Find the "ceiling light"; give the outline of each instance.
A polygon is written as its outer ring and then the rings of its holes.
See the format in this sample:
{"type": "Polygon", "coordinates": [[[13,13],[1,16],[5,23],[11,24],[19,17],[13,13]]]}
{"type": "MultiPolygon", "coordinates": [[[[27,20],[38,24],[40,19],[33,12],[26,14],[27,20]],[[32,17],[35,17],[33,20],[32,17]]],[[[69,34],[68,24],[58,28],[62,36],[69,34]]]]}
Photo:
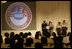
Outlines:
{"type": "Polygon", "coordinates": [[[1,3],[6,3],[8,1],[1,1],[1,3]]]}

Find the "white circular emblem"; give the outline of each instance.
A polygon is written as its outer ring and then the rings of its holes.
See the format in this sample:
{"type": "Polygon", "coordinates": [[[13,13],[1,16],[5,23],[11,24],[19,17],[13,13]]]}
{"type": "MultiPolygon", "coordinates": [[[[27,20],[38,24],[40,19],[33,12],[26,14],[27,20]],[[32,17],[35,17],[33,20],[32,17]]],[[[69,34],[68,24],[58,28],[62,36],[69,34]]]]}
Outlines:
{"type": "Polygon", "coordinates": [[[21,2],[17,2],[15,3],[14,3],[7,8],[5,16],[6,18],[7,24],[13,29],[19,30],[27,28],[31,22],[32,18],[32,13],[30,9],[25,3],[21,2]]]}

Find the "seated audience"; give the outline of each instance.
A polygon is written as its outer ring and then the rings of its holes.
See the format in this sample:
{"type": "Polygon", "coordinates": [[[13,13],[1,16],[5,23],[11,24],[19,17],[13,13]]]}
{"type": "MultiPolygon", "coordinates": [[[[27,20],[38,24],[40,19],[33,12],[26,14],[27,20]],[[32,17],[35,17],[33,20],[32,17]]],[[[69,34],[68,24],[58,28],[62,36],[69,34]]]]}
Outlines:
{"type": "Polygon", "coordinates": [[[18,44],[18,48],[23,48],[24,41],[23,36],[22,37],[20,33],[19,36],[17,43],[18,44]]]}
{"type": "Polygon", "coordinates": [[[6,38],[5,39],[5,44],[9,44],[10,42],[9,33],[6,33],[4,34],[6,38]]]}
{"type": "Polygon", "coordinates": [[[28,36],[31,36],[32,35],[31,32],[28,32],[28,36]]]}
{"type": "Polygon", "coordinates": [[[39,31],[37,31],[35,35],[35,39],[39,39],[40,36],[41,38],[41,32],[39,31]]]}
{"type": "Polygon", "coordinates": [[[31,46],[33,44],[33,40],[31,36],[31,34],[27,37],[26,42],[25,46],[26,45],[27,46],[31,46]]]}
{"type": "Polygon", "coordinates": [[[52,33],[54,34],[52,34],[54,38],[52,38],[54,41],[54,48],[59,48],[58,44],[59,45],[58,37],[57,37],[55,32],[52,33]]]}
{"type": "Polygon", "coordinates": [[[24,40],[22,35],[24,34],[21,32],[20,32],[19,36],[17,33],[15,36],[15,48],[23,48],[23,46],[24,40]]]}
{"type": "Polygon", "coordinates": [[[41,39],[41,35],[42,36],[40,31],[38,31],[39,33],[39,39],[41,39]]]}
{"type": "Polygon", "coordinates": [[[14,34],[15,36],[14,32],[11,32],[10,35],[10,47],[13,48],[15,47],[15,38],[14,34]]]}
{"type": "Polygon", "coordinates": [[[13,32],[10,33],[10,38],[13,37],[14,38],[15,33],[13,32]]]}
{"type": "Polygon", "coordinates": [[[50,30],[45,29],[45,31],[44,29],[42,33],[44,37],[45,35],[46,37],[46,33],[50,30]]]}
{"type": "Polygon", "coordinates": [[[66,37],[67,32],[65,30],[63,33],[62,31],[62,36],[65,37],[66,37]]]}
{"type": "Polygon", "coordinates": [[[23,37],[23,32],[19,32],[21,33],[18,35],[23,37]]]}
{"type": "Polygon", "coordinates": [[[43,48],[43,45],[41,43],[37,42],[36,44],[35,42],[35,48],[43,48]]]}
{"type": "Polygon", "coordinates": [[[67,45],[66,46],[70,45],[70,39],[69,41],[70,35],[72,33],[68,33],[67,36],[66,35],[63,39],[63,44],[67,45]]]}
{"type": "Polygon", "coordinates": [[[19,35],[17,34],[15,34],[15,39],[16,41],[19,37],[19,35]]]}
{"type": "Polygon", "coordinates": [[[60,47],[57,48],[63,48],[63,42],[62,44],[63,39],[61,35],[59,35],[58,38],[58,44],[59,42],[58,46],[60,47]]]}
{"type": "Polygon", "coordinates": [[[26,41],[26,46],[31,46],[32,43],[33,45],[33,39],[31,38],[27,38],[26,41]]]}
{"type": "Polygon", "coordinates": [[[56,33],[54,31],[52,34],[53,38],[56,37],[56,33]]]}
{"type": "Polygon", "coordinates": [[[18,42],[19,36],[17,33],[15,36],[15,48],[19,48],[20,47],[18,42]]]}
{"type": "Polygon", "coordinates": [[[25,38],[27,38],[28,34],[26,33],[24,33],[23,36],[25,38]]]}
{"type": "Polygon", "coordinates": [[[50,32],[46,32],[46,35],[45,35],[48,39],[50,36],[50,32]]]}
{"type": "Polygon", "coordinates": [[[53,37],[54,43],[54,48],[62,48],[63,46],[62,41],[63,39],[60,35],[57,37],[55,32],[53,32],[53,35],[54,39],[53,37]]]}
{"type": "Polygon", "coordinates": [[[47,45],[47,38],[43,36],[42,38],[41,36],[41,44],[43,45],[47,45]]]}

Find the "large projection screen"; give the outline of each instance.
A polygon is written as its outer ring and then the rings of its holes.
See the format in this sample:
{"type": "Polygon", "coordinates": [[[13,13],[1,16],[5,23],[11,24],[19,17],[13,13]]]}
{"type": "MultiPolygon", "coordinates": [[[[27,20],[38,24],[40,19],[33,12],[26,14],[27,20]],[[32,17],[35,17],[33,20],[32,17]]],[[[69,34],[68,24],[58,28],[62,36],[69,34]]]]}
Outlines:
{"type": "Polygon", "coordinates": [[[9,2],[2,4],[2,30],[36,30],[36,1],[29,1],[31,2],[27,1],[22,1],[24,2],[9,2]]]}

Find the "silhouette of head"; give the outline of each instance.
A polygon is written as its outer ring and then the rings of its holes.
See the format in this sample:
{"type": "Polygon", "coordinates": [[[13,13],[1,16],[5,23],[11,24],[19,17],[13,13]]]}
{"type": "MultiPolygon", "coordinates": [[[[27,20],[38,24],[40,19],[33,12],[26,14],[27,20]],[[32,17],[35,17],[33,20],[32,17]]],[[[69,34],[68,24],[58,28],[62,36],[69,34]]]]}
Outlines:
{"type": "Polygon", "coordinates": [[[5,33],[5,35],[4,33],[5,37],[9,37],[9,33],[5,33]]]}
{"type": "Polygon", "coordinates": [[[43,23],[47,22],[45,21],[44,19],[43,23]]]}
{"type": "Polygon", "coordinates": [[[14,32],[11,32],[10,35],[10,37],[14,37],[14,32]]]}
{"type": "Polygon", "coordinates": [[[65,20],[63,20],[63,23],[65,23],[65,20]]]}
{"type": "Polygon", "coordinates": [[[62,22],[58,22],[59,26],[61,23],[62,22]]]}

